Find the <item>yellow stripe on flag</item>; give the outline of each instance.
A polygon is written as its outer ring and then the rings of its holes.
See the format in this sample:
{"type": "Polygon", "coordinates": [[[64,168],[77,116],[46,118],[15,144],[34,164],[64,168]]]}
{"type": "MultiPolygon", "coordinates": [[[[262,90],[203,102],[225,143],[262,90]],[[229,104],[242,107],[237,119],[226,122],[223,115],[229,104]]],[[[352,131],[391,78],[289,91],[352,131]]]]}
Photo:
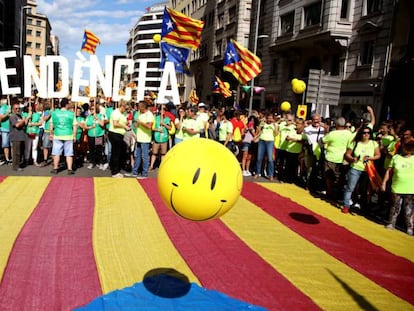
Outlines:
{"type": "Polygon", "coordinates": [[[95,257],[102,288],[104,293],[123,288],[142,281],[145,274],[155,268],[172,268],[186,275],[191,282],[199,282],[173,245],[160,221],[158,216],[151,202],[141,186],[137,183],[136,179],[127,179],[95,178],[95,206],[93,240],[95,257]]]}
{"type": "Polygon", "coordinates": [[[285,226],[262,210],[245,199],[241,197],[234,208],[220,219],[252,249],[279,272],[288,279],[291,283],[308,296],[324,310],[359,310],[368,305],[374,310],[411,310],[412,306],[407,302],[399,298],[328,254],[285,226]]]}
{"type": "Polygon", "coordinates": [[[347,229],[357,235],[376,245],[377,245],[398,256],[404,257],[414,263],[414,239],[405,233],[397,230],[386,230],[382,225],[371,221],[367,221],[365,217],[357,215],[345,215],[341,213],[339,209],[320,199],[312,197],[307,191],[294,185],[290,184],[263,183],[262,186],[284,197],[289,198],[294,202],[299,204],[305,207],[311,211],[320,215],[347,229]]]}
{"type": "Polygon", "coordinates": [[[10,254],[14,244],[22,228],[33,212],[40,200],[44,192],[50,181],[50,177],[7,177],[4,181],[0,183],[1,202],[0,205],[0,279],[1,281],[10,254]]]}

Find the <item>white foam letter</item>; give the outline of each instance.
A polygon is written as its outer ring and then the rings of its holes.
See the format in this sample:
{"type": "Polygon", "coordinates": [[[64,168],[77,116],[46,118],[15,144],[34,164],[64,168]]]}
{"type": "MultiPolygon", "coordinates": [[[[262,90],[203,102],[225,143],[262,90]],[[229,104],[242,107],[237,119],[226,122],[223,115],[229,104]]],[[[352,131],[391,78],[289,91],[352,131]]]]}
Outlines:
{"type": "MultiPolygon", "coordinates": [[[[46,56],[46,60],[48,68],[48,98],[61,98],[66,97],[69,91],[69,66],[68,62],[66,58],[62,56],[46,56]],[[61,90],[55,91],[56,87],[55,82],[55,68],[60,68],[61,75],[62,81],[62,85],[61,90]],[[59,64],[61,66],[55,66],[55,64],[59,64]]],[[[42,63],[42,56],[41,61],[42,63]]]]}
{"type": "Polygon", "coordinates": [[[90,97],[96,97],[97,93],[97,80],[99,80],[103,92],[105,97],[112,97],[112,76],[113,60],[113,56],[109,55],[105,55],[105,76],[101,67],[97,55],[90,55],[90,97]]]}
{"type": "Polygon", "coordinates": [[[21,88],[19,87],[9,87],[8,78],[8,76],[16,75],[17,73],[16,68],[7,68],[5,59],[8,58],[16,58],[17,55],[15,50],[11,50],[9,51],[0,51],[0,79],[2,90],[2,94],[4,95],[15,94],[20,94],[21,92],[21,88]]]}
{"type": "Polygon", "coordinates": [[[166,62],[163,74],[161,80],[161,82],[157,99],[157,101],[161,101],[165,99],[166,96],[171,97],[173,102],[176,106],[180,105],[179,93],[178,88],[176,73],[174,63],[172,62],[166,62]],[[167,89],[168,83],[168,79],[170,76],[170,90],[167,89]]]}
{"type": "Polygon", "coordinates": [[[114,101],[118,101],[121,99],[130,100],[131,98],[131,93],[132,91],[130,87],[126,87],[125,90],[125,95],[120,95],[119,92],[119,88],[121,76],[121,72],[122,66],[126,66],[126,72],[127,74],[131,74],[133,73],[134,65],[134,61],[131,59],[117,59],[115,62],[114,76],[113,87],[113,95],[112,97],[114,101]]]}
{"type": "Polygon", "coordinates": [[[73,77],[72,94],[72,101],[85,103],[89,101],[89,98],[85,96],[80,96],[79,92],[81,86],[85,86],[85,87],[89,85],[89,80],[83,79],[82,78],[83,70],[82,72],[82,67],[87,67],[89,70],[90,63],[88,62],[83,62],[79,60],[76,59],[75,61],[73,77]]]}

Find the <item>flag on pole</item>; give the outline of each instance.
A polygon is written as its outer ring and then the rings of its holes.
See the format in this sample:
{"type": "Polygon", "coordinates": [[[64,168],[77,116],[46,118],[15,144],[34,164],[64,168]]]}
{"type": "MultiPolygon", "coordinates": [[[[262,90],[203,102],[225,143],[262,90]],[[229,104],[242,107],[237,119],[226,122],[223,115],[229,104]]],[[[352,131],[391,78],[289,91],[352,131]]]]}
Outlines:
{"type": "Polygon", "coordinates": [[[262,64],[260,58],[258,57],[246,48],[242,47],[238,42],[232,39],[228,41],[224,59],[224,70],[229,72],[233,74],[236,79],[242,84],[245,84],[257,76],[262,70],[262,64]]]}
{"type": "Polygon", "coordinates": [[[196,93],[196,90],[194,89],[193,88],[190,92],[189,97],[189,101],[193,102],[191,103],[197,104],[199,103],[199,99],[196,93]]]}
{"type": "Polygon", "coordinates": [[[85,30],[82,44],[81,51],[84,51],[90,54],[95,54],[95,51],[98,44],[100,44],[100,40],[95,34],[88,30],[85,30]]]}
{"type": "Polygon", "coordinates": [[[222,80],[217,76],[215,76],[216,83],[212,84],[215,85],[217,82],[218,88],[219,90],[222,95],[226,98],[231,97],[232,95],[232,91],[226,87],[226,86],[222,80]]]}
{"type": "Polygon", "coordinates": [[[165,62],[169,61],[174,63],[175,68],[176,72],[190,74],[190,72],[186,62],[189,54],[189,49],[177,47],[172,45],[165,42],[160,42],[161,54],[161,59],[159,67],[162,70],[165,66],[165,62]]]}
{"type": "Polygon", "coordinates": [[[188,16],[174,10],[165,7],[163,18],[161,38],[164,41],[177,46],[189,48],[195,50],[197,49],[200,43],[201,37],[201,33],[204,26],[204,22],[200,20],[193,19],[188,16]]]}

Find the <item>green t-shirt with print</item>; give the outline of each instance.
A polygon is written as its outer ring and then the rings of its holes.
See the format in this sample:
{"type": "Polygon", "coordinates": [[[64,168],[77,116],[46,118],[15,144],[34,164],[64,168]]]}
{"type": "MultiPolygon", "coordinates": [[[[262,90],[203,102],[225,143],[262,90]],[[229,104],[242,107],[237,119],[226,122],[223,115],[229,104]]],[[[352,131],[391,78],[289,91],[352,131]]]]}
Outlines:
{"type": "Polygon", "coordinates": [[[287,150],[290,143],[289,141],[286,141],[286,137],[289,136],[291,137],[296,134],[296,128],[295,124],[290,124],[290,125],[284,121],[279,124],[279,126],[280,140],[278,149],[285,150],[287,150]]]}
{"type": "MultiPolygon", "coordinates": [[[[355,169],[360,171],[364,171],[365,169],[365,163],[364,165],[363,160],[364,156],[373,157],[375,153],[375,149],[379,147],[378,143],[372,140],[368,140],[367,142],[363,142],[359,141],[354,151],[354,156],[359,158],[358,162],[351,163],[351,167],[355,169]]],[[[355,143],[354,141],[350,141],[348,144],[347,148],[350,149],[354,149],[355,143]]]]}
{"type": "MultiPolygon", "coordinates": [[[[154,132],[154,138],[155,142],[159,143],[163,143],[168,142],[169,138],[169,133],[167,128],[163,126],[160,125],[161,121],[161,117],[160,115],[156,115],[154,119],[154,129],[161,129],[162,131],[163,132],[155,131],[154,132]]],[[[166,117],[164,117],[163,120],[165,124],[169,125],[172,123],[171,122],[170,118],[166,117]]]]}
{"type": "Polygon", "coordinates": [[[73,131],[73,127],[76,123],[75,112],[63,109],[59,110],[55,110],[52,114],[53,132],[55,139],[64,140],[72,140],[74,135],[73,131]]]}
{"type": "Polygon", "coordinates": [[[267,123],[265,122],[261,124],[261,129],[260,140],[269,141],[274,141],[275,139],[274,132],[276,128],[277,125],[273,123],[267,123]]]}
{"type": "Polygon", "coordinates": [[[287,141],[287,144],[286,151],[290,153],[300,153],[302,152],[303,144],[303,140],[304,142],[307,138],[305,134],[298,134],[295,132],[291,134],[288,135],[298,141],[287,141]]]}
{"type": "Polygon", "coordinates": [[[391,191],[397,194],[414,194],[414,183],[413,179],[414,173],[414,156],[405,157],[401,155],[397,154],[391,159],[390,165],[393,169],[393,174],[392,178],[391,191]]]}
{"type": "MultiPolygon", "coordinates": [[[[88,129],[87,135],[90,137],[99,137],[104,135],[105,133],[105,128],[101,127],[97,121],[95,119],[94,115],[88,115],[85,121],[86,126],[88,127],[92,127],[93,128],[88,129]],[[95,125],[94,127],[91,126],[95,125]]],[[[96,116],[98,120],[104,120],[105,118],[105,116],[99,113],[95,115],[96,116]]]]}
{"type": "MultiPolygon", "coordinates": [[[[152,139],[152,128],[148,128],[141,125],[140,124],[137,128],[136,134],[137,138],[137,142],[146,143],[150,143],[152,139]]],[[[145,123],[151,123],[151,125],[154,121],[154,117],[153,113],[149,110],[145,111],[147,112],[142,113],[138,112],[136,117],[140,122],[145,123]]]]}
{"type": "Polygon", "coordinates": [[[223,142],[225,141],[227,136],[229,133],[233,133],[233,126],[231,122],[227,120],[220,123],[220,124],[218,136],[219,136],[219,141],[223,142]]]}
{"type": "MultiPolygon", "coordinates": [[[[0,130],[3,132],[9,132],[10,128],[10,126],[9,117],[5,117],[2,121],[0,125],[0,130]]],[[[7,115],[10,111],[10,106],[6,104],[2,104],[0,107],[0,115],[7,115]]]]}

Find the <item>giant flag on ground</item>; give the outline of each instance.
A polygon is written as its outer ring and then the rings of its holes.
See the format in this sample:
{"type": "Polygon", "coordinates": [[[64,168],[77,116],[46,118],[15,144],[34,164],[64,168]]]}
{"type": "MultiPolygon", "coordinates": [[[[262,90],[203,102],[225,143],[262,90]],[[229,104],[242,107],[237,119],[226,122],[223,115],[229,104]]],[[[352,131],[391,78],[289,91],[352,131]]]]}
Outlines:
{"type": "Polygon", "coordinates": [[[204,22],[200,20],[193,19],[179,12],[173,10],[166,7],[164,11],[161,36],[163,41],[167,42],[173,45],[189,48],[195,50],[197,49],[200,43],[201,38],[201,34],[204,26],[204,22]]]}
{"type": "Polygon", "coordinates": [[[177,47],[172,45],[165,42],[160,42],[161,54],[161,59],[160,63],[159,68],[163,69],[165,66],[165,62],[169,61],[174,63],[175,68],[176,72],[189,74],[190,72],[186,62],[189,54],[189,49],[177,47]]]}
{"type": "Polygon", "coordinates": [[[229,72],[233,74],[236,79],[242,84],[245,84],[257,76],[262,70],[262,64],[260,58],[258,57],[246,48],[242,47],[238,42],[232,39],[228,41],[224,59],[224,70],[229,72]]]}
{"type": "Polygon", "coordinates": [[[100,39],[92,32],[88,30],[85,30],[81,48],[81,50],[86,52],[90,54],[95,54],[96,48],[99,43],[100,45],[100,39]]]}

